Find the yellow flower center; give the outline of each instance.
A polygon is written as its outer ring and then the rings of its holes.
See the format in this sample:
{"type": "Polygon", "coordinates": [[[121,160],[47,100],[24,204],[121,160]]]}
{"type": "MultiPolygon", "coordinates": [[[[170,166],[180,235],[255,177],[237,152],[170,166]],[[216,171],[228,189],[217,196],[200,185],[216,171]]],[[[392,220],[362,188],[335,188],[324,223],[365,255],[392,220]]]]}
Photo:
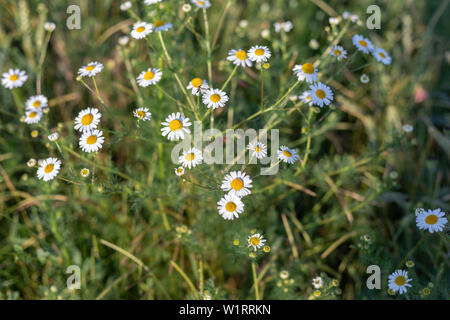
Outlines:
{"type": "Polygon", "coordinates": [[[226,202],[225,208],[228,212],[232,212],[235,211],[236,207],[237,207],[235,203],[233,202],[228,202],[227,204],[226,202]]]}
{"type": "Polygon", "coordinates": [[[141,119],[145,117],[145,115],[146,115],[144,111],[140,110],[136,112],[138,113],[136,114],[140,117],[138,118],[142,118],[141,119]]]}
{"type": "Polygon", "coordinates": [[[262,49],[256,49],[254,53],[256,54],[254,55],[260,56],[264,55],[265,51],[262,49]]]}
{"type": "Polygon", "coordinates": [[[155,74],[151,71],[147,71],[144,75],[144,79],[147,80],[152,80],[154,78],[155,74]]]}
{"type": "Polygon", "coordinates": [[[261,147],[257,146],[256,145],[255,150],[257,153],[261,152],[261,147]]]}
{"type": "Polygon", "coordinates": [[[9,78],[10,80],[11,81],[17,81],[19,77],[18,75],[14,74],[12,76],[11,74],[9,78]]]}
{"type": "Polygon", "coordinates": [[[141,26],[142,27],[139,27],[135,30],[139,33],[142,33],[145,29],[145,27],[141,26]]]}
{"type": "Polygon", "coordinates": [[[210,96],[210,100],[214,103],[216,103],[220,101],[220,95],[216,94],[213,94],[210,96]]]}
{"type": "Polygon", "coordinates": [[[191,82],[192,86],[197,88],[201,86],[203,82],[202,79],[198,78],[193,78],[191,82]]]}
{"type": "Polygon", "coordinates": [[[87,71],[91,71],[96,67],[94,65],[90,65],[86,67],[85,70],[87,71]]]}
{"type": "Polygon", "coordinates": [[[156,28],[164,25],[165,24],[164,21],[160,20],[156,20],[153,24],[154,27],[156,28]]]}
{"type": "Polygon", "coordinates": [[[285,155],[287,157],[291,157],[292,155],[292,153],[287,150],[283,150],[283,155],[285,155]]]}
{"type": "Polygon", "coordinates": [[[366,41],[362,40],[360,40],[359,43],[361,46],[366,47],[368,46],[366,45],[368,45],[366,41]]]}
{"type": "Polygon", "coordinates": [[[254,238],[253,236],[250,240],[250,243],[255,246],[259,245],[260,241],[259,237],[254,236],[254,238]]]}
{"type": "Polygon", "coordinates": [[[204,1],[197,1],[197,4],[202,5],[204,4],[204,1]]]}
{"type": "Polygon", "coordinates": [[[81,120],[81,124],[85,126],[90,125],[93,121],[93,115],[89,114],[87,114],[83,116],[81,120]]]}
{"type": "Polygon", "coordinates": [[[190,153],[186,155],[185,158],[186,161],[193,161],[195,157],[195,154],[194,153],[190,153]]]}
{"type": "Polygon", "coordinates": [[[430,225],[433,225],[437,223],[438,221],[438,217],[436,215],[432,214],[430,215],[429,215],[425,218],[425,222],[430,225]]]}
{"type": "Polygon", "coordinates": [[[406,282],[406,278],[403,276],[397,276],[394,281],[398,286],[403,286],[406,282]]]}
{"type": "Polygon", "coordinates": [[[97,139],[97,136],[93,135],[92,135],[88,137],[86,141],[87,144],[91,145],[95,143],[96,143],[97,139]]]}
{"type": "Polygon", "coordinates": [[[237,191],[241,190],[243,188],[244,184],[241,178],[234,178],[236,179],[232,180],[231,184],[231,188],[237,191]]]}
{"type": "Polygon", "coordinates": [[[336,56],[340,56],[341,55],[341,51],[337,49],[334,51],[334,53],[336,56]]]}
{"type": "Polygon", "coordinates": [[[88,170],[87,169],[83,169],[82,171],[82,175],[87,175],[88,174],[88,170]]]}
{"type": "Polygon", "coordinates": [[[52,164],[47,164],[45,168],[44,167],[44,172],[48,174],[49,173],[53,171],[54,167],[54,165],[52,164]]]}
{"type": "Polygon", "coordinates": [[[383,58],[385,58],[386,57],[384,53],[383,52],[379,52],[379,56],[383,58]]]}
{"type": "Polygon", "coordinates": [[[314,73],[314,66],[310,63],[306,63],[302,65],[302,71],[305,73],[310,74],[314,73]]]}
{"type": "Polygon", "coordinates": [[[177,171],[177,173],[182,173],[183,171],[183,169],[182,168],[178,168],[177,171]]]}
{"type": "Polygon", "coordinates": [[[29,118],[33,118],[38,114],[36,112],[32,112],[29,114],[29,118]]]}
{"type": "Polygon", "coordinates": [[[317,90],[316,91],[316,95],[318,98],[323,99],[326,97],[326,94],[323,90],[319,89],[317,90]]]}
{"type": "Polygon", "coordinates": [[[40,101],[37,101],[33,102],[32,106],[33,104],[33,107],[37,108],[40,107],[41,103],[40,101]]]}
{"type": "MultiPolygon", "coordinates": [[[[247,58],[247,54],[246,51],[242,50],[238,51],[237,51],[235,55],[239,60],[245,60],[247,58]]],[[[259,48],[258,50],[260,50],[259,48]]],[[[255,52],[256,54],[256,51],[255,52]]]]}
{"type": "Polygon", "coordinates": [[[181,121],[177,119],[172,120],[169,124],[169,127],[171,131],[175,131],[179,130],[183,128],[183,125],[181,121]]]}

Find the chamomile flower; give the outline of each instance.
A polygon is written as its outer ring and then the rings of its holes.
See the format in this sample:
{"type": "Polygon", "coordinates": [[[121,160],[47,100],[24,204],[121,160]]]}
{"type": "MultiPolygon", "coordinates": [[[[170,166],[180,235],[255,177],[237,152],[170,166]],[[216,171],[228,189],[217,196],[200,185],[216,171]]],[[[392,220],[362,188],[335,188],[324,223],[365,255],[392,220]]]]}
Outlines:
{"type": "Polygon", "coordinates": [[[313,104],[318,106],[323,107],[324,103],[326,105],[330,105],[330,104],[333,100],[334,95],[330,87],[320,82],[310,85],[310,91],[313,104]]]}
{"type": "Polygon", "coordinates": [[[131,32],[131,36],[136,39],[141,39],[145,38],[148,34],[153,32],[153,25],[145,22],[139,22],[134,24],[133,29],[131,32]]]}
{"type": "Polygon", "coordinates": [[[228,220],[232,220],[235,218],[239,218],[239,216],[244,210],[244,205],[240,198],[238,196],[230,194],[226,194],[221,200],[217,202],[219,213],[222,217],[223,219],[228,220]]]}
{"type": "Polygon", "coordinates": [[[60,170],[61,166],[61,161],[56,158],[50,157],[48,159],[42,160],[37,171],[37,174],[38,178],[44,181],[48,181],[54,179],[57,175],[60,170]]]}
{"type": "Polygon", "coordinates": [[[372,54],[375,58],[377,61],[381,62],[386,65],[390,65],[392,60],[388,53],[383,49],[378,47],[374,47],[376,48],[372,51],[372,54]]]}
{"type": "Polygon", "coordinates": [[[267,155],[267,146],[264,144],[260,142],[256,142],[254,143],[250,143],[247,147],[247,149],[251,151],[251,156],[256,158],[259,159],[265,158],[267,155]]]}
{"type": "Polygon", "coordinates": [[[281,146],[279,151],[278,149],[277,153],[278,159],[284,162],[291,164],[293,164],[299,157],[294,149],[291,149],[286,146],[281,146]]]}
{"type": "Polygon", "coordinates": [[[253,247],[253,248],[256,253],[257,249],[258,249],[262,247],[266,241],[261,234],[257,233],[250,235],[247,240],[248,242],[248,247],[253,247]]]}
{"type": "Polygon", "coordinates": [[[416,218],[416,223],[417,227],[421,230],[427,230],[431,233],[435,232],[439,232],[443,230],[448,221],[448,220],[445,216],[445,212],[442,212],[440,208],[433,210],[425,210],[418,214],[416,218]]]}
{"type": "Polygon", "coordinates": [[[181,156],[179,157],[178,162],[184,167],[190,168],[195,167],[199,164],[201,164],[203,160],[202,154],[201,150],[195,148],[191,148],[188,150],[183,152],[181,156]]]}
{"type": "Polygon", "coordinates": [[[141,72],[137,79],[138,84],[142,87],[146,87],[150,85],[153,85],[160,81],[162,77],[162,73],[160,69],[156,68],[149,68],[146,70],[141,72]]]}
{"type": "Polygon", "coordinates": [[[27,162],[27,166],[31,168],[35,166],[37,162],[34,158],[30,158],[27,162]]]}
{"type": "Polygon", "coordinates": [[[302,65],[295,65],[293,69],[294,74],[297,76],[298,80],[303,81],[305,81],[309,83],[312,83],[316,81],[318,77],[317,69],[310,63],[306,63],[302,65]]]}
{"type": "Polygon", "coordinates": [[[142,107],[135,110],[134,109],[133,115],[140,120],[145,121],[150,121],[151,119],[151,113],[148,108],[142,107]]]}
{"type": "Polygon", "coordinates": [[[2,81],[1,81],[3,86],[8,89],[12,89],[22,87],[28,78],[28,77],[25,72],[25,71],[17,69],[9,69],[8,72],[3,73],[2,76],[2,81]]]}
{"type": "Polygon", "coordinates": [[[49,141],[54,142],[59,138],[59,134],[56,132],[51,133],[49,136],[48,134],[48,139],[49,141]]]}
{"type": "Polygon", "coordinates": [[[158,3],[162,1],[163,0],[144,0],[144,2],[146,5],[150,5],[158,3]]]}
{"type": "Polygon", "coordinates": [[[191,133],[188,127],[192,125],[189,121],[189,118],[184,118],[179,112],[170,114],[162,124],[164,126],[161,130],[163,136],[167,136],[169,140],[175,140],[184,139],[185,135],[191,133]]]}
{"type": "Polygon", "coordinates": [[[94,76],[102,71],[104,67],[102,66],[104,65],[98,62],[91,62],[87,64],[87,65],[80,68],[79,67],[78,74],[82,77],[86,77],[86,76],[90,77],[94,77],[94,76]]]}
{"type": "Polygon", "coordinates": [[[129,10],[132,6],[131,2],[130,1],[126,1],[122,3],[119,8],[120,8],[121,11],[125,11],[129,10]]]}
{"type": "Polygon", "coordinates": [[[208,0],[191,0],[192,3],[199,8],[203,8],[206,9],[210,7],[211,5],[210,1],[208,0]]]}
{"type": "Polygon", "coordinates": [[[202,100],[205,105],[209,108],[213,108],[214,109],[225,106],[225,104],[229,99],[226,93],[220,89],[216,89],[210,88],[203,93],[202,100]]]}
{"type": "Polygon", "coordinates": [[[221,186],[222,190],[229,191],[229,194],[235,195],[241,197],[251,194],[250,188],[252,188],[252,181],[250,177],[244,173],[240,171],[233,171],[225,176],[221,186]]]}
{"type": "Polygon", "coordinates": [[[322,287],[323,285],[323,279],[319,276],[316,277],[312,279],[312,283],[314,287],[314,288],[318,289],[322,287]]]}
{"type": "Polygon", "coordinates": [[[394,293],[398,292],[400,294],[406,293],[407,291],[407,287],[412,287],[410,286],[412,285],[408,283],[413,280],[408,278],[408,272],[404,270],[397,270],[390,275],[389,274],[388,281],[388,286],[394,293]]]}
{"type": "Polygon", "coordinates": [[[86,132],[91,130],[97,128],[98,123],[100,122],[101,114],[97,108],[87,108],[83,110],[82,110],[75,119],[75,124],[74,129],[82,132],[86,132]]]}
{"type": "Polygon", "coordinates": [[[39,122],[42,117],[43,114],[42,111],[38,110],[34,111],[28,111],[26,112],[24,122],[28,124],[34,124],[39,122]]]}
{"type": "Polygon", "coordinates": [[[31,111],[42,110],[42,108],[47,107],[48,105],[48,100],[45,96],[41,95],[37,95],[35,96],[31,96],[26,102],[26,109],[31,111]]]}
{"type": "Polygon", "coordinates": [[[352,41],[358,50],[366,54],[370,53],[374,48],[374,47],[371,41],[368,39],[360,35],[355,35],[352,37],[352,41]]]}
{"type": "Polygon", "coordinates": [[[182,176],[185,172],[184,168],[181,166],[177,168],[175,168],[175,174],[178,176],[182,176]]]}
{"type": "Polygon", "coordinates": [[[228,55],[227,60],[232,62],[233,64],[242,66],[243,67],[251,67],[252,63],[248,56],[246,51],[241,49],[237,50],[233,49],[229,51],[228,55]]]}
{"type": "Polygon", "coordinates": [[[260,46],[258,45],[251,47],[248,51],[248,56],[250,60],[255,62],[257,63],[261,63],[265,62],[271,57],[271,53],[268,47],[264,46],[260,46]]]}
{"type": "Polygon", "coordinates": [[[191,5],[189,4],[183,4],[182,8],[183,12],[184,12],[186,13],[191,11],[191,5]]]}
{"type": "Polygon", "coordinates": [[[164,21],[162,20],[157,20],[153,22],[154,31],[156,32],[161,31],[168,31],[171,27],[172,29],[172,24],[164,21]]]}
{"type": "Polygon", "coordinates": [[[362,74],[360,78],[361,83],[368,84],[366,83],[370,82],[370,79],[368,75],[364,74],[362,74]]]}
{"type": "Polygon", "coordinates": [[[44,30],[51,32],[53,32],[54,31],[56,27],[55,23],[51,22],[45,22],[44,25],[44,30]]]}
{"type": "Polygon", "coordinates": [[[286,21],[284,22],[275,22],[274,25],[275,31],[278,33],[280,33],[282,30],[287,33],[288,32],[289,32],[293,29],[293,25],[291,21],[286,21]]]}
{"type": "Polygon", "coordinates": [[[191,90],[192,94],[197,96],[201,93],[203,94],[209,87],[208,82],[207,84],[206,80],[196,77],[191,80],[186,88],[189,90],[191,90]]]}
{"type": "Polygon", "coordinates": [[[342,46],[336,45],[331,50],[330,55],[334,56],[339,61],[340,61],[347,58],[347,52],[342,46]]]}
{"type": "Polygon", "coordinates": [[[99,130],[95,129],[95,130],[84,132],[81,137],[79,141],[79,145],[81,149],[85,152],[96,152],[101,149],[104,142],[103,132],[99,130]]]}
{"type": "Polygon", "coordinates": [[[308,105],[311,106],[312,104],[312,100],[311,95],[309,91],[305,91],[300,97],[299,95],[299,98],[303,103],[308,105]]]}
{"type": "Polygon", "coordinates": [[[90,170],[88,168],[84,168],[80,170],[80,175],[83,177],[88,177],[90,173],[90,170]]]}

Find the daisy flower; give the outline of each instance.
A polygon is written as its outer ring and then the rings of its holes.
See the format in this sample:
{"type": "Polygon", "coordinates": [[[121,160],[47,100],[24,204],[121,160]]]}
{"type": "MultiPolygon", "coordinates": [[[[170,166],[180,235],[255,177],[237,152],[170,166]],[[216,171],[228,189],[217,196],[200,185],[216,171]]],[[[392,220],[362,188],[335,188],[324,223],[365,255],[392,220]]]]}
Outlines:
{"type": "Polygon", "coordinates": [[[162,1],[163,0],[144,0],[144,2],[146,5],[150,5],[155,4],[162,1]]]}
{"type": "Polygon", "coordinates": [[[26,112],[24,122],[28,124],[34,124],[39,122],[43,114],[42,111],[38,110],[34,111],[28,111],[26,112]]]}
{"type": "Polygon", "coordinates": [[[55,141],[59,138],[59,134],[57,132],[53,132],[55,133],[50,133],[52,134],[48,135],[49,142],[50,141],[54,142],[55,141]]]}
{"type": "Polygon", "coordinates": [[[80,170],[80,175],[83,177],[88,177],[90,173],[90,170],[88,168],[84,168],[80,170]]]}
{"type": "Polygon", "coordinates": [[[48,106],[48,100],[45,96],[41,95],[37,95],[35,96],[31,96],[26,102],[26,109],[29,110],[40,110],[43,108],[48,106]]]}
{"type": "Polygon", "coordinates": [[[277,153],[278,159],[284,162],[291,164],[293,164],[299,157],[294,149],[291,149],[286,146],[281,146],[279,151],[278,149],[277,153]]]}
{"type": "Polygon", "coordinates": [[[150,86],[148,85],[153,85],[160,81],[162,77],[162,72],[157,68],[148,68],[146,71],[142,71],[138,77],[137,76],[137,81],[140,86],[145,87],[150,86]]]}
{"type": "Polygon", "coordinates": [[[139,22],[134,24],[133,29],[131,32],[131,36],[136,39],[142,39],[146,37],[149,33],[153,32],[153,25],[145,22],[139,22]]]}
{"type": "Polygon", "coordinates": [[[323,279],[319,276],[316,277],[312,279],[312,283],[314,287],[314,288],[318,289],[322,287],[323,285],[323,279]]]}
{"type": "Polygon", "coordinates": [[[342,46],[336,45],[331,50],[330,55],[331,55],[337,58],[338,61],[340,61],[347,58],[347,52],[342,46]]]}
{"type": "Polygon", "coordinates": [[[151,119],[151,113],[148,108],[142,107],[135,110],[134,109],[133,115],[140,120],[145,121],[150,121],[151,119]]]}
{"type": "Polygon", "coordinates": [[[97,128],[98,123],[100,122],[101,114],[97,108],[88,108],[83,110],[82,110],[75,119],[75,125],[74,129],[82,132],[86,132],[91,130],[97,128]]]}
{"type": "Polygon", "coordinates": [[[31,168],[35,166],[37,162],[34,158],[30,158],[27,162],[27,166],[31,168]]]}
{"type": "Polygon", "coordinates": [[[165,22],[161,20],[156,20],[153,24],[154,30],[155,32],[162,31],[168,31],[171,27],[172,29],[172,24],[170,23],[165,22]]]}
{"type": "Polygon", "coordinates": [[[201,93],[204,93],[209,87],[208,83],[200,78],[196,77],[191,80],[186,88],[189,90],[191,90],[192,94],[197,96],[201,93]]]}
{"type": "Polygon", "coordinates": [[[199,8],[203,8],[206,9],[210,7],[211,5],[210,1],[208,0],[191,0],[192,3],[199,8]]]}
{"type": "Polygon", "coordinates": [[[253,61],[257,63],[261,63],[265,62],[271,57],[271,53],[269,49],[265,46],[252,46],[248,51],[248,56],[251,61],[253,61]]]}
{"type": "Polygon", "coordinates": [[[169,140],[175,140],[184,139],[185,134],[190,134],[190,130],[187,127],[191,126],[191,123],[189,122],[189,118],[184,118],[179,112],[170,114],[161,125],[165,126],[161,129],[163,137],[167,135],[169,140]]]}
{"type": "Polygon", "coordinates": [[[392,60],[388,53],[383,49],[378,47],[376,47],[372,52],[372,54],[375,58],[377,61],[381,62],[386,65],[390,65],[392,60]]]}
{"type": "Polygon", "coordinates": [[[241,197],[251,194],[250,188],[252,188],[252,181],[250,177],[244,173],[240,171],[233,171],[225,176],[221,186],[222,190],[229,191],[229,194],[235,195],[241,197]]]}
{"type": "Polygon", "coordinates": [[[416,216],[416,223],[417,227],[421,230],[427,230],[431,233],[435,232],[439,232],[443,230],[448,221],[445,216],[445,212],[442,212],[440,208],[433,210],[424,210],[416,216]]]}
{"type": "Polygon", "coordinates": [[[223,91],[219,89],[214,89],[210,88],[203,93],[202,100],[205,105],[209,108],[213,108],[214,109],[225,106],[225,104],[229,99],[226,93],[223,91]]]}
{"type": "Polygon", "coordinates": [[[243,67],[247,67],[245,66],[251,67],[252,63],[248,56],[246,51],[241,49],[237,50],[233,49],[229,51],[228,55],[227,60],[233,62],[233,64],[242,66],[243,67]]]}
{"type": "Polygon", "coordinates": [[[187,4],[184,4],[182,7],[183,12],[187,12],[186,13],[191,11],[191,5],[187,4]]]}
{"type": "Polygon", "coordinates": [[[316,81],[318,77],[317,70],[311,63],[306,63],[302,65],[295,65],[293,69],[294,74],[297,76],[298,80],[303,81],[305,81],[309,83],[312,83],[316,81]]]}
{"type": "Polygon", "coordinates": [[[394,293],[399,292],[399,294],[402,294],[407,292],[407,287],[412,287],[410,286],[412,285],[408,283],[413,279],[408,279],[408,272],[404,270],[397,270],[390,275],[389,274],[388,281],[388,286],[394,293]]]}
{"type": "Polygon", "coordinates": [[[25,71],[17,69],[9,69],[9,71],[2,74],[2,84],[5,88],[10,89],[12,89],[20,87],[24,84],[28,77],[25,72],[25,71]]]}
{"type": "Polygon", "coordinates": [[[179,157],[178,162],[182,164],[183,167],[187,167],[190,169],[191,167],[195,167],[202,162],[203,159],[201,150],[195,148],[191,148],[188,150],[183,152],[181,156],[179,157]]]}
{"type": "Polygon", "coordinates": [[[48,181],[54,179],[57,175],[60,170],[61,165],[61,161],[56,158],[50,157],[40,162],[37,172],[37,174],[38,178],[44,181],[48,181]]]}
{"type": "Polygon", "coordinates": [[[253,248],[256,253],[257,249],[258,249],[262,247],[266,241],[267,240],[263,239],[263,236],[258,233],[257,233],[250,235],[247,240],[248,242],[248,247],[253,247],[253,248]]]}
{"type": "Polygon", "coordinates": [[[373,44],[372,43],[369,39],[362,37],[364,36],[358,35],[354,35],[352,38],[353,45],[354,44],[357,48],[358,50],[366,54],[370,53],[374,48],[373,44]]]}
{"type": "Polygon", "coordinates": [[[310,106],[312,105],[312,101],[311,94],[309,91],[305,91],[300,97],[299,95],[299,98],[303,103],[308,105],[310,106]]]}
{"type": "Polygon", "coordinates": [[[223,219],[228,220],[232,220],[235,218],[239,218],[239,216],[244,210],[244,205],[240,198],[236,195],[226,194],[221,200],[217,202],[219,213],[222,217],[223,219]]]}
{"type": "Polygon", "coordinates": [[[175,168],[175,173],[177,176],[181,176],[183,175],[185,171],[183,167],[181,166],[177,168],[175,168]]]}
{"type": "Polygon", "coordinates": [[[360,81],[365,84],[369,82],[370,82],[370,78],[365,74],[362,74],[360,78],[360,81]]]}
{"type": "Polygon", "coordinates": [[[119,10],[126,11],[132,7],[132,5],[130,1],[126,1],[122,3],[119,8],[121,9],[119,10]]]}
{"type": "Polygon", "coordinates": [[[289,32],[293,29],[293,25],[291,21],[286,21],[284,22],[275,22],[274,25],[275,31],[278,33],[282,32],[280,31],[282,30],[285,32],[289,32]]]}
{"type": "Polygon", "coordinates": [[[102,145],[104,141],[103,132],[99,130],[95,129],[95,130],[84,132],[79,141],[79,145],[81,149],[85,152],[96,152],[102,148],[102,145]]]}
{"type": "Polygon", "coordinates": [[[330,105],[330,104],[333,100],[333,93],[331,89],[326,85],[320,82],[310,85],[310,91],[313,104],[318,106],[323,107],[324,103],[326,105],[330,105]]]}
{"type": "Polygon", "coordinates": [[[256,157],[257,159],[261,159],[266,157],[267,155],[267,146],[262,143],[258,142],[254,142],[256,143],[250,143],[247,147],[248,150],[252,151],[252,156],[256,157]]]}
{"type": "Polygon", "coordinates": [[[55,23],[51,22],[45,22],[44,25],[44,30],[51,32],[53,32],[54,31],[56,27],[55,23]]]}
{"type": "Polygon", "coordinates": [[[91,62],[87,65],[80,68],[79,67],[78,74],[82,77],[86,77],[86,76],[90,77],[94,77],[96,74],[100,73],[103,69],[104,68],[102,64],[98,62],[91,62]]]}

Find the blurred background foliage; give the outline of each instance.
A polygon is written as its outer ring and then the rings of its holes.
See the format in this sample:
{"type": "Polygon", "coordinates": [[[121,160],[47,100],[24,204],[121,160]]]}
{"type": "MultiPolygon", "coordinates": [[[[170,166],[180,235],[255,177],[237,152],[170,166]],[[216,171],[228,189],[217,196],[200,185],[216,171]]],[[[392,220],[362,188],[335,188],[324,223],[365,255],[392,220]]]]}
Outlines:
{"type": "MultiPolygon", "coordinates": [[[[170,154],[173,144],[160,135],[160,124],[169,113],[178,111],[177,106],[153,86],[140,90],[144,104],[154,114],[151,122],[138,128],[131,112],[141,104],[129,81],[149,66],[162,68],[164,75],[159,85],[179,99],[185,99],[165,65],[156,33],[150,36],[154,51],[143,41],[132,40],[126,47],[118,46],[118,37],[128,35],[134,19],[119,9],[120,1],[50,1],[0,0],[0,71],[15,67],[26,70],[30,80],[17,92],[22,102],[34,94],[39,51],[44,39],[43,22],[54,21],[57,28],[52,35],[43,69],[43,93],[50,99],[50,111],[44,123],[48,130],[58,128],[61,144],[78,152],[78,139],[73,130],[73,118],[86,106],[97,107],[104,113],[100,125],[107,139],[95,162],[107,169],[97,168],[94,184],[79,175],[80,168],[92,166],[65,150],[61,176],[76,183],[59,180],[44,184],[26,164],[28,158],[62,157],[40,127],[37,139],[30,136],[33,127],[22,123],[10,90],[0,87],[0,294],[2,299],[170,299],[199,298],[206,288],[213,298],[254,299],[251,262],[245,242],[252,229],[264,234],[272,250],[256,258],[261,296],[265,299],[305,299],[312,295],[311,279],[317,274],[339,281],[339,290],[324,290],[321,298],[352,299],[387,299],[387,276],[410,259],[416,263],[409,273],[414,280],[406,298],[422,298],[421,290],[433,284],[429,298],[448,299],[449,267],[449,242],[446,233],[427,235],[415,228],[415,207],[449,209],[449,107],[449,1],[344,1],[332,0],[214,1],[208,12],[213,45],[213,83],[219,88],[234,68],[225,59],[229,50],[264,44],[272,49],[271,67],[265,72],[265,103],[270,106],[293,82],[292,65],[318,59],[336,30],[330,28],[328,16],[350,11],[360,16],[362,24],[353,24],[340,42],[352,55],[351,36],[359,32],[390,53],[393,63],[387,67],[358,55],[337,75],[332,68],[319,69],[335,93],[335,109],[314,115],[310,159],[300,176],[293,175],[297,168],[282,165],[277,176],[259,176],[259,165],[246,168],[254,181],[253,194],[244,199],[245,212],[237,221],[225,221],[217,214],[216,203],[222,196],[222,191],[202,189],[175,176],[170,154]],[[108,112],[76,78],[77,68],[91,61],[101,61],[106,69],[96,78],[108,112]],[[377,263],[382,269],[382,290],[366,290],[366,266],[377,263]],[[66,268],[74,263],[82,268],[81,290],[70,291],[66,287],[66,268]],[[381,7],[381,30],[368,30],[365,26],[366,8],[373,3],[381,7]],[[66,29],[66,8],[73,3],[81,7],[81,30],[66,29]],[[291,20],[295,28],[282,37],[273,29],[273,22],[291,20]],[[279,271],[289,270],[289,285],[279,284],[279,271]],[[364,85],[358,80],[363,72],[372,80],[364,85]],[[105,169],[118,170],[129,176],[128,180],[105,169]],[[404,123],[414,126],[411,133],[402,132],[404,123]],[[225,9],[226,13],[220,33],[216,33],[225,9]],[[268,28],[271,34],[263,39],[260,32],[268,28]],[[320,48],[311,47],[310,40],[317,39],[320,48]],[[370,245],[360,238],[369,234],[370,245]],[[240,246],[233,246],[233,239],[240,239],[240,246]],[[191,280],[194,290],[182,275],[191,280]],[[179,229],[184,224],[190,231],[179,229]]],[[[196,75],[207,79],[202,11],[183,13],[183,1],[163,1],[163,5],[147,7],[139,1],[133,1],[133,8],[146,22],[158,17],[173,23],[174,27],[163,35],[175,65],[185,84],[196,75]]],[[[223,130],[255,113],[259,107],[259,71],[254,68],[238,72],[226,90],[231,97],[228,106],[215,111],[215,126],[223,130]]],[[[301,129],[307,124],[301,113],[288,109],[265,114],[245,123],[241,128],[261,128],[269,122],[280,128],[280,143],[296,148],[303,158],[307,136],[301,129]]],[[[209,183],[205,176],[221,181],[224,167],[203,165],[188,176],[202,185],[209,183]]]]}

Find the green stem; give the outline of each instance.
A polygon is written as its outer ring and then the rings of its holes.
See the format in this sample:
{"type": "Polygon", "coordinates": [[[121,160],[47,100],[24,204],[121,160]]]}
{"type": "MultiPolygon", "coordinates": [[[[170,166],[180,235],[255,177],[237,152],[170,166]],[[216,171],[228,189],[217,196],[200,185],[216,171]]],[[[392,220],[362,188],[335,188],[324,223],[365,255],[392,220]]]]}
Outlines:
{"type": "Polygon", "coordinates": [[[252,267],[253,279],[255,291],[255,296],[256,300],[260,300],[259,292],[258,279],[256,271],[256,267],[254,262],[252,262],[251,265],[252,267]]]}
{"type": "Polygon", "coordinates": [[[228,78],[223,85],[221,89],[223,91],[234,75],[237,70],[239,66],[240,65],[236,65],[231,73],[228,78]]]}

